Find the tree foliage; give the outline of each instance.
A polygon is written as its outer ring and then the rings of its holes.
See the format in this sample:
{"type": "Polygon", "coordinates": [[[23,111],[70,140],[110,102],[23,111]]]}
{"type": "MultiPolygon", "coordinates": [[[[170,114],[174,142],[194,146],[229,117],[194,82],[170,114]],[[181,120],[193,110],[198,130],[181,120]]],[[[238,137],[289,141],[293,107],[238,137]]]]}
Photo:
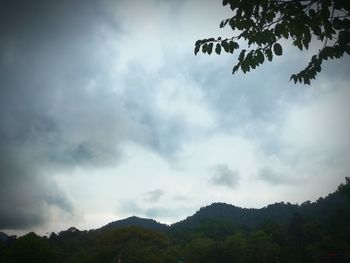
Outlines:
{"type": "Polygon", "coordinates": [[[224,51],[231,54],[240,49],[237,64],[233,67],[232,74],[236,73],[240,69],[245,73],[263,64],[266,60],[272,61],[274,56],[279,56],[283,55],[282,40],[287,40],[294,46],[301,50],[308,49],[312,41],[321,42],[322,47],[312,57],[308,65],[298,73],[291,75],[290,80],[310,85],[310,81],[320,72],[323,61],[330,59],[336,59],[341,57],[345,54],[350,54],[350,0],[344,0],[232,0],[223,0],[223,5],[231,8],[234,16],[220,21],[220,28],[229,27],[233,30],[234,36],[227,38],[209,38],[196,41],[194,53],[202,52],[210,55],[214,51],[219,55],[224,51]],[[242,40],[248,46],[244,49],[240,47],[242,40]]]}

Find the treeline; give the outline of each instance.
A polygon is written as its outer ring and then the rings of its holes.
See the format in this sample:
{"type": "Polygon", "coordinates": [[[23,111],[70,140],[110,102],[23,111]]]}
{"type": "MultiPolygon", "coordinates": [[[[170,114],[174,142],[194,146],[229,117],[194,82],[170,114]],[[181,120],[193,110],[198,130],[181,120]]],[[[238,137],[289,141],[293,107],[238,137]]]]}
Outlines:
{"type": "Polygon", "coordinates": [[[306,202],[299,206],[281,203],[267,207],[263,210],[249,210],[247,214],[235,206],[231,210],[223,204],[217,204],[201,209],[194,215],[181,222],[168,227],[156,225],[154,221],[150,222],[133,217],[129,226],[129,221],[123,220],[119,227],[117,223],[112,223],[98,230],[80,231],[74,227],[57,234],[53,233],[48,237],[41,237],[33,233],[17,238],[0,238],[0,262],[8,263],[17,262],[48,262],[52,263],[67,262],[121,262],[129,263],[180,262],[202,263],[261,262],[350,262],[350,181],[348,177],[346,184],[342,184],[336,192],[314,203],[306,202]],[[254,217],[254,213],[258,213],[255,220],[244,222],[248,218],[254,217]],[[231,218],[239,216],[243,217],[236,221],[231,218]]]}

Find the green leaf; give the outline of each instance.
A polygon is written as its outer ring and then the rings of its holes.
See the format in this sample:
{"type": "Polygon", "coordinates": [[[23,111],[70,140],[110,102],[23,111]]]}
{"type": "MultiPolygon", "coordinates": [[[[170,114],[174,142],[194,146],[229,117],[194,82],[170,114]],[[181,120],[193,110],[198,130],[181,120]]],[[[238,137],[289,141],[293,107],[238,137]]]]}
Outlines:
{"type": "Polygon", "coordinates": [[[200,45],[196,45],[194,50],[194,54],[197,55],[197,53],[198,53],[200,49],[200,45]]]}
{"type": "Polygon", "coordinates": [[[294,82],[295,85],[297,81],[297,76],[294,74],[290,77],[290,81],[293,80],[294,82]]]}
{"type": "Polygon", "coordinates": [[[316,13],[314,9],[310,9],[309,12],[310,17],[315,17],[316,15],[316,13]]]}
{"type": "Polygon", "coordinates": [[[268,59],[268,61],[270,61],[271,62],[273,58],[273,56],[272,52],[270,48],[269,48],[265,50],[265,54],[268,59]]]}
{"type": "Polygon", "coordinates": [[[202,52],[205,54],[207,51],[208,44],[206,43],[202,45],[202,52]]]}
{"type": "Polygon", "coordinates": [[[221,42],[221,45],[225,51],[225,52],[229,53],[230,51],[229,45],[227,41],[225,40],[221,42]]]}
{"type": "Polygon", "coordinates": [[[257,50],[256,53],[256,57],[259,64],[262,64],[264,61],[264,56],[261,50],[257,50]]]}
{"type": "Polygon", "coordinates": [[[240,67],[240,63],[239,63],[233,67],[232,74],[235,74],[239,68],[240,67]]]}
{"type": "Polygon", "coordinates": [[[301,51],[303,48],[303,46],[301,40],[302,39],[297,38],[299,39],[297,39],[293,41],[293,45],[297,46],[301,51]]]}
{"type": "Polygon", "coordinates": [[[304,37],[302,41],[302,42],[306,49],[308,49],[309,45],[309,44],[311,41],[311,34],[309,30],[307,30],[304,35],[304,37]]]}
{"type": "Polygon", "coordinates": [[[308,49],[309,45],[309,41],[308,43],[307,39],[303,38],[302,42],[305,48],[308,49]]]}
{"type": "Polygon", "coordinates": [[[284,27],[282,23],[278,24],[275,26],[275,27],[274,31],[277,36],[281,36],[281,35],[283,31],[284,27]]]}
{"type": "Polygon", "coordinates": [[[217,42],[215,50],[216,54],[220,55],[221,51],[221,45],[218,43],[217,42]]]}
{"type": "Polygon", "coordinates": [[[202,40],[197,40],[195,44],[195,46],[200,46],[202,44],[202,40]]]}
{"type": "Polygon", "coordinates": [[[211,55],[213,47],[213,43],[209,43],[207,48],[207,52],[210,56],[211,55]]]}
{"type": "Polygon", "coordinates": [[[273,46],[273,50],[275,54],[275,55],[280,56],[281,56],[283,52],[282,51],[282,47],[279,43],[275,43],[273,46]]]}
{"type": "Polygon", "coordinates": [[[222,20],[220,23],[220,28],[222,28],[226,26],[229,21],[229,19],[225,19],[227,20],[222,20]]]}
{"type": "Polygon", "coordinates": [[[312,26],[311,28],[315,35],[321,35],[321,28],[318,26],[312,26]]]}
{"type": "Polygon", "coordinates": [[[246,50],[244,48],[240,53],[240,54],[238,58],[238,59],[240,62],[243,61],[245,54],[246,50]]]}
{"type": "Polygon", "coordinates": [[[233,53],[234,51],[234,49],[238,49],[239,47],[238,43],[233,41],[230,41],[229,44],[230,53],[233,53]]]}

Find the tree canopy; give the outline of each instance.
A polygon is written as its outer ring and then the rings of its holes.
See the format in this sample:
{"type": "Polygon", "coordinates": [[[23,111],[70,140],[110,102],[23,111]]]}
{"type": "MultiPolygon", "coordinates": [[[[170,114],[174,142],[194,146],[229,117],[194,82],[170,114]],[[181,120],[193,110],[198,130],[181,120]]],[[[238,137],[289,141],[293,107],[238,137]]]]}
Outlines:
{"type": "Polygon", "coordinates": [[[220,55],[222,51],[233,54],[236,50],[240,50],[237,64],[233,67],[232,74],[236,73],[240,69],[245,73],[263,64],[266,60],[272,61],[274,56],[280,56],[284,53],[281,42],[285,39],[300,50],[309,49],[311,43],[321,42],[321,48],[312,55],[310,62],[304,69],[297,73],[291,75],[290,80],[310,85],[310,81],[320,72],[323,61],[330,59],[337,59],[346,54],[350,55],[350,0],[344,0],[232,0],[223,0],[223,5],[231,8],[234,16],[220,21],[220,28],[229,27],[233,30],[233,36],[229,38],[209,38],[196,41],[194,51],[196,55],[199,51],[210,55],[214,49],[216,54],[220,55]],[[241,49],[242,42],[247,46],[241,49]]]}

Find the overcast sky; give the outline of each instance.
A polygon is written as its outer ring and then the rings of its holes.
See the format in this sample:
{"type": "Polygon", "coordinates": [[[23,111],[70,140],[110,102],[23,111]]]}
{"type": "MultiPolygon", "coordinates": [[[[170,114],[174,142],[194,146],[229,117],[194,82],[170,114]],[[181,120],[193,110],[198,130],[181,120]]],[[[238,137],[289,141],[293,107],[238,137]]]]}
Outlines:
{"type": "Polygon", "coordinates": [[[230,75],[236,55],[193,55],[194,42],[199,38],[229,36],[230,31],[219,29],[220,20],[230,16],[230,10],[218,1],[185,0],[177,1],[154,0],[138,1],[2,1],[0,11],[0,229],[11,234],[32,231],[40,233],[63,230],[71,226],[83,229],[100,227],[106,223],[133,215],[152,218],[165,223],[173,223],[192,214],[201,207],[216,202],[226,202],[237,206],[259,208],[275,202],[301,203],[306,200],[313,201],[334,191],[350,172],[350,117],[350,94],[349,57],[325,63],[322,72],[310,87],[289,83],[289,77],[307,65],[313,51],[301,53],[295,48],[284,44],[284,55],[248,74],[230,75]]]}

